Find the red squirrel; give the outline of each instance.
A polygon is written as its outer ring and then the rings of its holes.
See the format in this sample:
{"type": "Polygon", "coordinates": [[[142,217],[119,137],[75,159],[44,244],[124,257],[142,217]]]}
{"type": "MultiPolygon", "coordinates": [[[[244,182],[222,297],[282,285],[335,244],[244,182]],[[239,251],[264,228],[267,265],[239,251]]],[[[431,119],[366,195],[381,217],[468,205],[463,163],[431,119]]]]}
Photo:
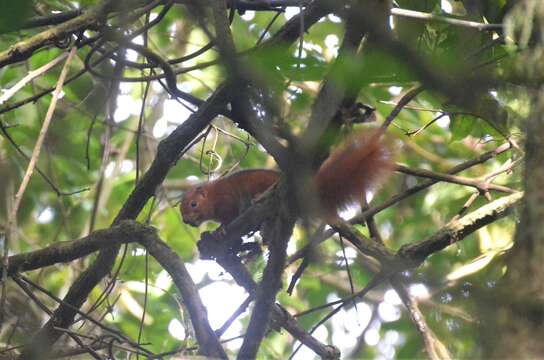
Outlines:
{"type": "MultiPolygon", "coordinates": [[[[393,170],[393,153],[391,144],[375,132],[358,131],[349,137],[332,152],[319,168],[314,178],[320,203],[326,216],[332,214],[336,215],[337,211],[355,202],[360,201],[365,192],[382,183],[393,170]]],[[[182,199],[180,208],[184,222],[193,226],[197,226],[206,220],[214,220],[224,225],[231,222],[257,198],[278,181],[280,173],[274,170],[258,169],[248,169],[239,171],[228,176],[211,181],[198,184],[186,192],[182,199]]]]}

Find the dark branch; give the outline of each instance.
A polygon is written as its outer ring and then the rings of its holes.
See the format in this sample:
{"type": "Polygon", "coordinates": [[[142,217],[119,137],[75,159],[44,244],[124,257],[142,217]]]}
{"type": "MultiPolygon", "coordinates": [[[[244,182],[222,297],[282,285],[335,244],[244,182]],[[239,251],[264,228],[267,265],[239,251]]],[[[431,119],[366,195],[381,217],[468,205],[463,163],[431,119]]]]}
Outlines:
{"type": "Polygon", "coordinates": [[[275,302],[276,296],[281,287],[281,277],[283,273],[286,257],[286,253],[287,245],[291,236],[296,218],[292,205],[287,198],[287,193],[286,184],[281,182],[277,188],[282,196],[277,197],[276,213],[272,219],[263,224],[263,241],[268,244],[269,250],[269,258],[266,267],[264,271],[263,278],[256,291],[255,296],[255,304],[242,346],[238,355],[238,359],[248,359],[255,358],[261,342],[267,331],[272,309],[275,302]]]}
{"type": "MultiPolygon", "coordinates": [[[[199,344],[200,354],[213,357],[226,358],[224,351],[220,345],[217,337],[208,322],[206,310],[200,298],[196,287],[179,256],[166,245],[158,236],[155,228],[130,221],[123,221],[117,226],[107,229],[95,231],[89,236],[73,241],[57,243],[49,247],[33,252],[11,256],[7,273],[12,275],[17,272],[36,269],[62,262],[67,262],[83,257],[103,248],[115,247],[124,243],[138,242],[148,250],[151,255],[160,263],[173,279],[181,295],[190,315],[197,340],[199,344]]],[[[33,356],[33,352],[23,352],[22,358],[33,356]]],[[[63,305],[69,307],[72,311],[79,312],[75,307],[69,304],[63,305]]],[[[43,354],[44,349],[40,347],[39,351],[43,354]]]]}

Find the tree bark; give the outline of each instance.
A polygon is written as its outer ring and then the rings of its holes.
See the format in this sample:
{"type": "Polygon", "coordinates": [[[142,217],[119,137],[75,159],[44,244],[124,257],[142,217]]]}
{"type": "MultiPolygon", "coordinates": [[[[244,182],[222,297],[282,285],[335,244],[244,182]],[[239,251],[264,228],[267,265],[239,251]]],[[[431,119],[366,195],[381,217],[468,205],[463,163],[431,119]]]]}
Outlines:
{"type": "MultiPolygon", "coordinates": [[[[544,96],[536,102],[532,116],[527,120],[526,137],[526,152],[524,178],[525,195],[523,201],[520,221],[517,226],[514,246],[506,259],[507,272],[498,286],[498,293],[487,299],[498,303],[493,312],[487,313],[487,318],[484,324],[484,349],[486,358],[495,359],[505,358],[518,359],[544,359],[544,299],[544,230],[544,120],[541,115],[544,109],[544,96]]],[[[489,303],[481,305],[489,307],[489,303]]]]}

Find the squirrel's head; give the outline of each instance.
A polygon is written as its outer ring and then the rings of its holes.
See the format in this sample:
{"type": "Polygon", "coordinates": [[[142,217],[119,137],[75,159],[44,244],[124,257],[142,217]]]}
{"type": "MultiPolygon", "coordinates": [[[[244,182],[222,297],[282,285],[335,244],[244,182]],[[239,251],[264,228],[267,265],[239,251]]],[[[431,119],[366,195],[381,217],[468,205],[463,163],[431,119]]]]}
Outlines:
{"type": "Polygon", "coordinates": [[[197,226],[206,220],[207,196],[205,189],[201,186],[197,186],[187,191],[183,196],[180,207],[181,212],[184,223],[188,224],[192,226],[197,226]]]}

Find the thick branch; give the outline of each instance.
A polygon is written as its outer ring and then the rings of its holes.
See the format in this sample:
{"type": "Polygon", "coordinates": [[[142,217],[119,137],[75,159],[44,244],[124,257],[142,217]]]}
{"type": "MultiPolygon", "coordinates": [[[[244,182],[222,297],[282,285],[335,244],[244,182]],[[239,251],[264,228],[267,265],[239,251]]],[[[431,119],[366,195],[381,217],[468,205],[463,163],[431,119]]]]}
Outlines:
{"type": "MultiPolygon", "coordinates": [[[[85,237],[73,241],[59,242],[45,248],[31,252],[13,255],[9,257],[8,276],[16,273],[29,271],[38,269],[60,263],[69,262],[86,256],[101,249],[115,246],[127,243],[138,241],[134,234],[137,233],[133,228],[128,226],[129,223],[122,223],[121,225],[106,229],[97,230],[85,237]]],[[[142,225],[137,228],[138,232],[150,231],[151,228],[142,225]]]]}
{"type": "MultiPolygon", "coordinates": [[[[244,288],[248,293],[253,294],[258,286],[246,268],[241,262],[239,257],[233,253],[232,249],[242,236],[251,231],[258,229],[259,224],[272,214],[273,208],[273,202],[271,197],[276,196],[276,192],[271,192],[260,200],[235,220],[227,226],[211,234],[207,233],[202,233],[202,239],[199,243],[199,248],[201,257],[212,258],[228,272],[233,277],[237,284],[244,288]]],[[[271,321],[287,330],[291,335],[312,350],[321,357],[327,359],[338,359],[340,354],[335,347],[322,344],[302,329],[294,318],[277,304],[272,306],[271,321]]]]}
{"type": "Polygon", "coordinates": [[[282,196],[276,197],[277,203],[275,207],[277,212],[273,218],[262,226],[267,229],[263,233],[263,240],[268,244],[270,253],[267,265],[264,271],[263,278],[256,291],[255,300],[255,304],[242,346],[238,355],[238,359],[247,359],[255,358],[261,342],[265,335],[271,316],[272,308],[275,302],[276,296],[281,287],[281,277],[283,273],[286,257],[286,253],[287,245],[291,236],[296,217],[291,204],[286,195],[287,193],[286,184],[282,181],[278,187],[282,196]]]}
{"type": "Polygon", "coordinates": [[[162,266],[165,270],[169,273],[181,294],[184,303],[190,315],[192,323],[199,346],[199,352],[202,356],[227,359],[227,356],[220,344],[218,338],[208,322],[207,312],[199,296],[197,287],[192,280],[182,260],[166,243],[162,241],[156,235],[153,237],[145,237],[141,243],[147,248],[149,252],[162,266]]]}
{"type": "MultiPolygon", "coordinates": [[[[137,216],[171,168],[176,162],[183,151],[214,117],[225,109],[227,102],[228,94],[233,90],[227,85],[221,85],[209,99],[186,121],[171,134],[159,144],[157,155],[150,168],[138,183],[118,214],[114,222],[115,224],[124,219],[133,219],[137,216]]],[[[90,292],[109,271],[116,258],[119,249],[112,247],[100,252],[94,263],[74,282],[63,301],[79,309],[87,298],[90,292]]],[[[73,310],[64,305],[60,305],[50,320],[29,344],[26,349],[40,349],[42,353],[47,351],[62,333],[54,329],[56,326],[67,327],[71,324],[75,315],[73,310]],[[40,341],[40,345],[38,347],[36,341],[40,341]]],[[[292,41],[297,37],[293,37],[293,22],[302,15],[311,25],[328,13],[328,8],[324,4],[328,1],[322,0],[311,6],[304,13],[294,17],[272,38],[274,43],[279,43],[292,41]]]]}
{"type": "Polygon", "coordinates": [[[513,206],[517,204],[523,196],[523,192],[519,192],[498,199],[490,203],[485,205],[461,218],[451,222],[442,229],[427,239],[418,243],[403,246],[398,252],[398,256],[409,263],[414,267],[419,266],[428,256],[445,248],[456,242],[461,240],[475,231],[509,214],[513,206]]]}
{"type": "Polygon", "coordinates": [[[101,249],[113,247],[125,243],[137,242],[144,246],[172,277],[190,315],[200,349],[200,353],[205,356],[226,358],[226,355],[208,321],[206,310],[199,296],[196,286],[189,275],[181,258],[160,239],[155,228],[137,223],[133,221],[123,221],[118,225],[108,229],[98,230],[86,237],[76,240],[57,243],[49,247],[33,252],[11,256],[7,274],[36,269],[62,262],[67,262],[83,257],[101,249]]]}
{"type": "Polygon", "coordinates": [[[111,1],[103,1],[100,5],[93,7],[86,11],[81,15],[44,31],[28,39],[22,41],[13,45],[7,50],[0,53],[0,68],[6,65],[21,61],[26,59],[32,55],[34,51],[44,46],[48,43],[53,42],[71,35],[79,30],[84,29],[99,22],[111,9],[111,1]]]}
{"type": "MultiPolygon", "coordinates": [[[[341,353],[334,346],[324,345],[306,332],[290,314],[282,308],[279,304],[275,304],[272,308],[271,318],[271,322],[282,327],[296,339],[316,353],[319,356],[324,359],[338,359],[341,353]]],[[[217,263],[223,267],[228,273],[232,275],[237,284],[243,287],[250,294],[254,293],[257,285],[248,271],[237,256],[231,253],[225,252],[223,255],[216,258],[217,263]]]]}
{"type": "MultiPolygon", "coordinates": [[[[359,215],[350,220],[350,223],[354,224],[366,221],[367,218],[376,214],[386,209],[416,193],[429,187],[438,182],[438,180],[433,179],[421,183],[408,189],[407,190],[392,197],[383,203],[364,211],[359,215]]],[[[473,159],[462,163],[450,169],[446,174],[455,174],[474,166],[485,162],[512,148],[510,143],[504,143],[495,149],[480,155],[473,159]]],[[[314,241],[302,249],[298,251],[289,259],[289,264],[304,256],[311,246],[315,246],[329,238],[336,232],[332,229],[326,231],[314,241]]]]}
{"type": "MultiPolygon", "coordinates": [[[[149,169],[136,186],[115,219],[114,225],[125,219],[135,219],[150,197],[155,193],[155,189],[161,184],[168,172],[175,164],[181,153],[191,142],[225,106],[225,92],[229,89],[221,87],[200,107],[201,108],[159,144],[156,157],[149,169]]],[[[74,283],[63,301],[77,308],[81,307],[91,291],[110,270],[117,256],[118,248],[112,247],[102,250],[95,261],[74,283]]],[[[56,330],[55,327],[69,327],[76,313],[70,308],[61,304],[52,317],[25,349],[30,350],[40,348],[42,352],[47,351],[62,333],[56,330]],[[39,341],[39,346],[35,343],[39,341]]]]}

